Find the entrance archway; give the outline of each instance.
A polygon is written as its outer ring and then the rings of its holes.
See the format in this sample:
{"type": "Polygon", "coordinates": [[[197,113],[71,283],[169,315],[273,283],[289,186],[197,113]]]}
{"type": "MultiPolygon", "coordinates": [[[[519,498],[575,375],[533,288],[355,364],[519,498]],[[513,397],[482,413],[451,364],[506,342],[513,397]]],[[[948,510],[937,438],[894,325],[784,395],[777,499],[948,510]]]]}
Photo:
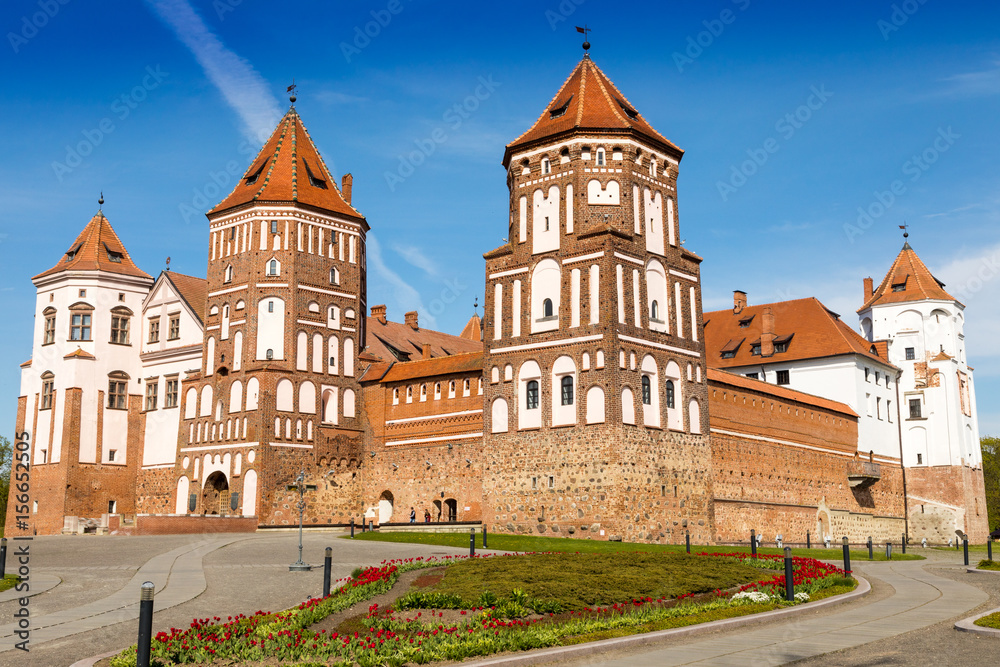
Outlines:
{"type": "Polygon", "coordinates": [[[447,514],[447,521],[452,522],[457,521],[457,501],[454,499],[445,499],[445,506],[447,514]]]}
{"type": "Polygon", "coordinates": [[[216,471],[209,475],[204,484],[202,495],[202,514],[217,515],[228,513],[230,500],[229,486],[226,475],[220,471],[216,471]]]}
{"type": "Polygon", "coordinates": [[[391,492],[387,491],[383,491],[380,497],[378,505],[378,520],[379,524],[387,523],[390,521],[393,511],[394,498],[391,492]]]}

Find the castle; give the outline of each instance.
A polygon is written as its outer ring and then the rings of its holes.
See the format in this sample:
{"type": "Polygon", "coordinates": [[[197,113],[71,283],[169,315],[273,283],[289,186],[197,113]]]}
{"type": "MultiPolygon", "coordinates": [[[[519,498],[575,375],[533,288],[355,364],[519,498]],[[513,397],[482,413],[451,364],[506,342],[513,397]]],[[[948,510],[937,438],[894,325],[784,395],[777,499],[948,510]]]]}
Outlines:
{"type": "Polygon", "coordinates": [[[32,278],[37,290],[32,359],[23,364],[16,431],[27,433],[32,449],[32,502],[9,504],[7,532],[47,534],[105,531],[135,534],[246,530],[297,524],[295,478],[302,471],[308,484],[306,526],[406,522],[412,506],[435,522],[482,522],[495,531],[637,541],[710,543],[746,540],[752,528],[768,540],[899,539],[946,541],[961,533],[981,542],[988,533],[973,380],[964,351],[963,305],[948,294],[907,243],[878,287],[866,279],[858,333],[815,298],[754,306],[737,290],[732,310],[702,313],[701,258],[681,243],[677,181],[683,151],[654,129],[586,54],[532,127],[506,147],[503,159],[510,195],[508,242],[486,253],[485,317],[474,316],[459,336],[426,330],[414,311],[393,323],[384,305],[366,305],[366,219],[352,204],[352,176],[335,182],[293,104],[230,194],[209,212],[207,280],[166,271],[155,278],[138,268],[101,210],[51,269],[32,278]]]}

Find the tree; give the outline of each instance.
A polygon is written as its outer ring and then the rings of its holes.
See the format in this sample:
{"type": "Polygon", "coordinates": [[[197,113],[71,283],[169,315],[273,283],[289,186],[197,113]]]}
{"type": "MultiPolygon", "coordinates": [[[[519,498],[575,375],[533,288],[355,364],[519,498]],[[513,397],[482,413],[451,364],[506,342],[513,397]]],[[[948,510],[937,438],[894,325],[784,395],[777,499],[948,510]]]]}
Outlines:
{"type": "Polygon", "coordinates": [[[981,438],[986,502],[990,530],[1000,528],[1000,438],[987,436],[981,438]]]}
{"type": "Polygon", "coordinates": [[[12,449],[11,444],[8,438],[0,436],[0,526],[2,526],[6,518],[11,473],[12,453],[12,449]]]}

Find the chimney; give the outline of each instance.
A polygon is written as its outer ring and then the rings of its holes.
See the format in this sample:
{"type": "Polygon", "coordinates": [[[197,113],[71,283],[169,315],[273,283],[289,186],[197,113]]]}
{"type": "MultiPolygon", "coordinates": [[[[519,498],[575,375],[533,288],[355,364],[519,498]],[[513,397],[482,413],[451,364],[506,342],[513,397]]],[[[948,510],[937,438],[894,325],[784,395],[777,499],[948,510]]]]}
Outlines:
{"type": "Polygon", "coordinates": [[[776,337],[775,332],[775,321],[773,311],[769,306],[763,309],[761,321],[762,328],[761,339],[761,357],[771,357],[774,353],[774,347],[773,342],[776,337]]]}
{"type": "Polygon", "coordinates": [[[383,305],[375,305],[371,307],[371,316],[376,319],[382,324],[385,325],[387,321],[386,314],[386,305],[382,304],[383,305]]]}
{"type": "Polygon", "coordinates": [[[342,195],[347,204],[351,205],[353,177],[352,174],[348,173],[342,177],[342,188],[341,186],[342,195]]]}
{"type": "Polygon", "coordinates": [[[422,346],[422,359],[431,359],[431,345],[428,343],[424,343],[422,346]]]}
{"type": "Polygon", "coordinates": [[[733,294],[734,296],[734,307],[733,309],[735,314],[739,314],[747,305],[747,293],[740,290],[735,290],[733,294]]]}
{"type": "Polygon", "coordinates": [[[415,330],[419,330],[418,321],[418,311],[411,311],[404,314],[405,324],[409,326],[415,330]]]}
{"type": "Polygon", "coordinates": [[[873,293],[873,280],[870,276],[864,279],[864,301],[866,302],[872,297],[873,293]]]}

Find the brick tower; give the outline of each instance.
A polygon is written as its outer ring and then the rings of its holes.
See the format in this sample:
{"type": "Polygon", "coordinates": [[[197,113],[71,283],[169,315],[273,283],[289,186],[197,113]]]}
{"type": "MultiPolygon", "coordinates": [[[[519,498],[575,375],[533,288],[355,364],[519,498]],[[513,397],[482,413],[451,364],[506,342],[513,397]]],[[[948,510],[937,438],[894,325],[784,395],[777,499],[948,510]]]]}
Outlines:
{"type": "Polygon", "coordinates": [[[310,498],[310,522],[341,521],[358,507],[359,387],[356,370],[356,355],[365,346],[365,238],[369,228],[363,216],[351,206],[351,175],[345,175],[340,191],[292,105],[230,195],[207,214],[210,226],[207,315],[202,369],[186,377],[182,388],[184,413],[178,438],[175,503],[177,513],[258,516],[258,524],[297,522],[286,488],[303,468],[317,490],[310,498]]]}
{"type": "Polygon", "coordinates": [[[713,537],[706,383],[698,257],[680,245],[675,184],[683,151],[653,129],[586,54],[534,125],[507,147],[503,159],[510,191],[509,242],[486,255],[486,282],[484,434],[484,520],[497,530],[615,539],[682,542],[688,529],[694,541],[709,542],[713,537]]]}

